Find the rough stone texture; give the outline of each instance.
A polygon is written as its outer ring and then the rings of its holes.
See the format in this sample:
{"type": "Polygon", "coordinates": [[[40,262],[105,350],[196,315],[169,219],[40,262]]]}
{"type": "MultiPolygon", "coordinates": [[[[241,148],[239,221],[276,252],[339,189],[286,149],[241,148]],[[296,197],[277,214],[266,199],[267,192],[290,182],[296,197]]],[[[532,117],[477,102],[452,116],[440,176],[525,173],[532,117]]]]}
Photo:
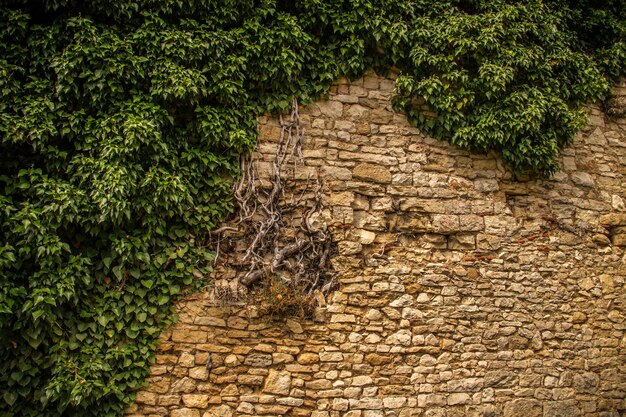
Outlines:
{"type": "MultiPolygon", "coordinates": [[[[549,180],[515,180],[494,155],[475,155],[424,136],[390,108],[392,81],[369,74],[351,84],[342,79],[331,90],[330,100],[301,109],[301,122],[306,131],[301,181],[311,174],[324,180],[325,223],[331,229],[340,252],[332,261],[341,285],[323,301],[313,320],[272,321],[259,315],[256,305],[216,305],[206,294],[178,303],[179,322],[164,333],[147,387],[138,394],[136,403],[127,409],[128,416],[309,416],[313,417],[436,416],[572,416],[618,417],[626,412],[625,259],[626,231],[626,120],[609,121],[597,108],[589,108],[591,125],[562,154],[562,171],[549,180]]],[[[280,127],[274,118],[260,118],[260,164],[270,161],[280,127]]],[[[218,270],[219,278],[229,279],[229,270],[218,270]]]]}

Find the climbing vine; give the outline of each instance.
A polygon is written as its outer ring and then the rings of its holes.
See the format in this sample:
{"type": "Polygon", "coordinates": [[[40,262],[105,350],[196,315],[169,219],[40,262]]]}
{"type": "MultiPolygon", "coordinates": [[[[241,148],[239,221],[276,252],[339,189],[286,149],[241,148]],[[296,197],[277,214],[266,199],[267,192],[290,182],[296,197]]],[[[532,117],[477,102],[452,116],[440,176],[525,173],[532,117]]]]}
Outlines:
{"type": "Polygon", "coordinates": [[[252,150],[256,139],[256,115],[288,109],[294,97],[302,104],[317,99],[340,74],[357,77],[368,67],[383,72],[395,65],[400,71],[394,104],[425,132],[478,152],[496,150],[514,170],[549,175],[557,169],[555,157],[584,123],[583,104],[607,96],[612,78],[624,76],[626,13],[620,0],[597,2],[578,0],[515,1],[493,0],[298,0],[182,0],[6,0],[0,7],[0,344],[0,416],[120,416],[146,375],[160,330],[172,320],[171,302],[201,284],[209,272],[213,255],[205,246],[207,233],[233,210],[232,183],[237,176],[240,156],[252,150]]]}

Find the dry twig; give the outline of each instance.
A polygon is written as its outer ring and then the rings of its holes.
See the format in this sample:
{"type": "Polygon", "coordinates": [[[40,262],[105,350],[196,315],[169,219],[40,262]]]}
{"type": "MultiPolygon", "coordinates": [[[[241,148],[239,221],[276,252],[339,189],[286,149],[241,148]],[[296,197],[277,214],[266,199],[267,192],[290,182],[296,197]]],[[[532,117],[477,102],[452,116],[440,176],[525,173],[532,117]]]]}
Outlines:
{"type": "Polygon", "coordinates": [[[327,293],[334,285],[334,274],[331,269],[329,260],[333,250],[330,232],[320,220],[322,208],[322,185],[318,180],[314,182],[308,177],[302,191],[297,192],[297,182],[293,180],[288,181],[288,169],[297,170],[299,165],[303,165],[302,142],[304,131],[300,129],[300,122],[297,102],[294,98],[288,121],[280,116],[281,131],[269,175],[270,187],[260,186],[256,164],[250,154],[240,160],[242,177],[234,186],[234,194],[238,208],[235,220],[211,233],[215,238],[216,248],[224,253],[224,241],[229,240],[228,246],[239,258],[236,263],[240,272],[239,281],[242,285],[249,286],[266,278],[279,277],[284,284],[291,286],[303,294],[311,295],[314,291],[324,289],[327,293]],[[294,222],[300,217],[302,222],[298,225],[294,222]],[[317,187],[312,190],[313,183],[317,187]]]}

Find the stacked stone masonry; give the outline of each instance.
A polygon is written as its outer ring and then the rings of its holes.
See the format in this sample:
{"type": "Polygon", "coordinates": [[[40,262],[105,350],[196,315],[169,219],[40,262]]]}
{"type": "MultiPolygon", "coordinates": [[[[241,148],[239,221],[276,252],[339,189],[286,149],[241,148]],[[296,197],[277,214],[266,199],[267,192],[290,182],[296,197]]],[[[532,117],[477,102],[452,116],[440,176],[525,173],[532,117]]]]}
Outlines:
{"type": "MultiPolygon", "coordinates": [[[[304,129],[304,164],[295,170],[296,179],[319,178],[324,184],[325,215],[340,253],[332,259],[340,284],[310,320],[273,320],[259,315],[255,305],[214,303],[206,293],[178,303],[179,322],[164,333],[147,386],[138,393],[136,403],[128,408],[127,417],[152,416],[187,417],[235,416],[388,417],[430,416],[617,417],[626,414],[626,296],[624,283],[626,276],[626,120],[608,120],[598,108],[590,108],[590,124],[561,155],[562,170],[549,180],[516,180],[495,155],[476,155],[422,135],[390,107],[393,80],[369,73],[352,83],[342,79],[332,87],[329,99],[301,109],[301,125],[304,129]]],[[[261,167],[272,159],[281,127],[274,117],[261,118],[259,152],[261,167]]],[[[626,96],[626,87],[617,87],[616,92],[626,96]]]]}

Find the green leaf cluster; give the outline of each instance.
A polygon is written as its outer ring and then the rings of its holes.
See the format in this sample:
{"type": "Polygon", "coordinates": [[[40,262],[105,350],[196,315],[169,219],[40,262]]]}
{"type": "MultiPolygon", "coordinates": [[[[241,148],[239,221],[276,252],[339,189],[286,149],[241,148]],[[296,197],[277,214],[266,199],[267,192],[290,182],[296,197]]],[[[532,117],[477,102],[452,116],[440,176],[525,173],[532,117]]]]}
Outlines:
{"type": "Polygon", "coordinates": [[[303,103],[318,98],[339,75],[358,76],[368,67],[383,72],[394,66],[401,71],[393,103],[425,132],[478,152],[496,150],[514,170],[550,174],[556,170],[555,156],[584,123],[583,104],[608,94],[611,77],[624,76],[626,17],[619,0],[598,3],[589,1],[401,0],[180,0],[7,0],[0,7],[0,416],[120,416],[147,374],[160,330],[173,320],[171,304],[182,292],[204,284],[193,277],[208,274],[213,254],[203,246],[205,234],[232,211],[231,184],[238,174],[238,159],[255,146],[258,114],[286,110],[294,96],[303,103]]]}

